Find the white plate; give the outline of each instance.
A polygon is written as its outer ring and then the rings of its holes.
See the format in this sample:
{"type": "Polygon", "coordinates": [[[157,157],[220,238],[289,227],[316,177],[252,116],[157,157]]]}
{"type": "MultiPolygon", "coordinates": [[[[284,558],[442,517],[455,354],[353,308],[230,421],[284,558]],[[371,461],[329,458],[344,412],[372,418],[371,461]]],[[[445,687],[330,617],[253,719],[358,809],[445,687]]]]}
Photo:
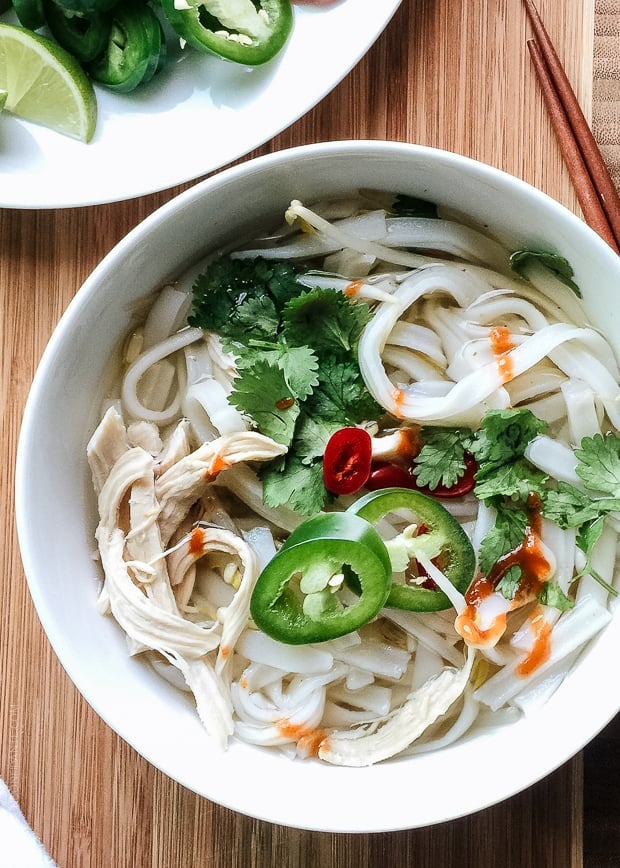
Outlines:
{"type": "MultiPolygon", "coordinates": [[[[87,145],[5,115],[0,126],[0,208],[52,208],[98,204],[141,196],[201,177],[240,157],[272,138],[316,105],[356,65],[384,29],[402,0],[342,0],[330,7],[295,6],[293,34],[282,52],[268,65],[250,70],[179,46],[174,40],[169,40],[168,63],[148,86],[130,95],[116,95],[98,88],[99,119],[95,138],[87,145]]],[[[1,19],[15,23],[14,13],[6,13],[1,19]]]]}

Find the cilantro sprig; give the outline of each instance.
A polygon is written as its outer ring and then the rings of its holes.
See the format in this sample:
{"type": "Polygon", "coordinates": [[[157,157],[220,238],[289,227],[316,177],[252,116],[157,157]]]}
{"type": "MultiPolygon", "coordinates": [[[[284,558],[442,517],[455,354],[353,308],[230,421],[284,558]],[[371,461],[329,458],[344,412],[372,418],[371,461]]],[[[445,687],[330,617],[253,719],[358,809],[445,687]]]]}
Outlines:
{"type": "Polygon", "coordinates": [[[190,325],[231,335],[237,329],[248,327],[253,337],[268,337],[272,327],[277,325],[277,315],[286,301],[300,290],[296,275],[302,270],[300,266],[278,262],[274,263],[260,258],[251,260],[237,259],[225,256],[212,261],[194,283],[192,311],[188,319],[190,325]],[[258,308],[263,308],[263,313],[268,313],[270,322],[254,322],[251,315],[258,308]]]}
{"type": "Polygon", "coordinates": [[[415,460],[413,471],[420,486],[426,486],[432,491],[440,484],[451,488],[467,471],[466,454],[470,453],[475,458],[477,465],[475,495],[483,501],[499,495],[507,497],[526,496],[530,491],[540,489],[544,482],[544,477],[523,458],[528,443],[546,428],[546,424],[528,410],[490,410],[483,419],[480,428],[475,431],[465,428],[424,427],[421,432],[422,447],[415,460]]]}
{"type": "Polygon", "coordinates": [[[352,304],[344,296],[332,290],[314,289],[302,293],[289,299],[284,306],[282,319],[283,335],[288,345],[295,346],[302,346],[310,343],[320,357],[332,357],[349,356],[356,348],[360,334],[370,318],[370,310],[367,304],[352,304]]]}
{"type": "Polygon", "coordinates": [[[580,447],[576,452],[578,463],[576,471],[588,489],[601,492],[617,497],[620,493],[620,439],[614,435],[610,434],[605,435],[597,434],[592,437],[587,437],[582,440],[580,447]]]}
{"type": "Polygon", "coordinates": [[[360,334],[372,315],[368,304],[351,301],[333,289],[305,289],[296,279],[305,268],[300,265],[223,257],[214,261],[195,283],[191,324],[218,332],[225,348],[236,356],[237,373],[229,400],[264,434],[288,447],[287,454],[264,465],[260,471],[265,502],[274,507],[284,504],[307,516],[319,512],[330,497],[323,486],[322,461],[325,443],[336,429],[378,417],[383,413],[366,388],[357,363],[357,348],[360,334]]]}
{"type": "Polygon", "coordinates": [[[470,449],[474,434],[471,430],[462,428],[424,427],[421,433],[421,438],[423,445],[416,457],[412,472],[416,477],[418,485],[427,487],[432,491],[440,485],[451,487],[462,477],[466,470],[465,453],[470,449]]]}
{"type": "Polygon", "coordinates": [[[480,545],[478,557],[479,567],[485,575],[489,573],[496,562],[504,555],[511,551],[523,541],[525,535],[527,523],[527,514],[523,509],[513,504],[509,505],[499,498],[490,504],[495,508],[496,516],[494,526],[483,538],[480,545]]]}
{"type": "MultiPolygon", "coordinates": [[[[480,481],[487,480],[493,477],[501,470],[519,461],[523,456],[527,446],[532,439],[546,429],[547,423],[539,419],[530,411],[526,409],[491,410],[484,417],[470,448],[478,463],[479,469],[476,479],[480,481]]],[[[504,493],[499,489],[497,493],[504,493]]]]}
{"type": "Polygon", "coordinates": [[[557,487],[544,492],[543,514],[564,528],[577,528],[595,522],[599,517],[611,512],[620,511],[620,437],[611,433],[604,435],[599,434],[583,438],[579,448],[574,452],[577,459],[576,472],[583,482],[584,491],[564,481],[558,482],[557,487]]]}
{"type": "Polygon", "coordinates": [[[551,272],[558,280],[571,289],[578,298],[582,298],[582,294],[580,289],[573,279],[574,271],[569,261],[558,254],[548,252],[523,249],[513,252],[510,258],[511,269],[526,278],[528,269],[532,265],[539,264],[551,272]]]}
{"type": "MultiPolygon", "coordinates": [[[[477,461],[474,495],[495,511],[495,523],[481,541],[478,554],[479,568],[487,575],[499,560],[523,542],[527,527],[530,498],[534,495],[538,498],[543,516],[564,528],[578,528],[577,544],[586,554],[586,566],[575,576],[575,580],[587,572],[611,592],[616,593],[592,568],[591,557],[593,548],[601,533],[604,516],[610,512],[620,511],[620,436],[609,434],[584,438],[575,453],[577,474],[583,482],[583,490],[563,481],[552,480],[527,460],[526,451],[529,442],[546,430],[547,424],[525,409],[489,410],[477,431],[461,428],[423,428],[421,434],[424,445],[417,457],[413,470],[419,484],[433,488],[440,484],[453,485],[465,472],[465,453],[470,452],[477,461]]],[[[545,582],[538,596],[541,602],[565,610],[573,603],[554,582],[545,582]]],[[[520,581],[520,569],[511,567],[502,576],[496,587],[507,599],[512,599],[520,581]]]]}

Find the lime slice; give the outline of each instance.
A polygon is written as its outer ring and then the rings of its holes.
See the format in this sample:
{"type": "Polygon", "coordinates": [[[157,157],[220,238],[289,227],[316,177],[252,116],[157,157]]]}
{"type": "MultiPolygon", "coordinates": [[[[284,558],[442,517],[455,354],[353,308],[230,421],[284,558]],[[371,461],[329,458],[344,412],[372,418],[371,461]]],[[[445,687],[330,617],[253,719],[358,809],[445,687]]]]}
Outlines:
{"type": "Polygon", "coordinates": [[[79,64],[68,52],[47,38],[17,26],[0,23],[0,89],[7,92],[5,110],[19,117],[51,128],[61,133],[88,143],[94,134],[97,116],[96,98],[91,82],[79,64]]]}

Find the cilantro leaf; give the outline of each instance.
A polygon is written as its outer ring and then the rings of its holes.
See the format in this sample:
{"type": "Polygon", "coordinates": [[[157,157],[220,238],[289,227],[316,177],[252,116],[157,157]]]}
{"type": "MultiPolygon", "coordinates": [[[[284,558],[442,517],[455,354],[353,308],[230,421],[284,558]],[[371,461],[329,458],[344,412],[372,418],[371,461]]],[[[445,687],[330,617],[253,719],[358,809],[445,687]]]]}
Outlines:
{"type": "Polygon", "coordinates": [[[513,270],[520,275],[527,277],[527,266],[537,262],[552,272],[558,279],[572,290],[581,299],[582,294],[578,285],[572,280],[574,273],[573,269],[568,260],[557,254],[542,251],[524,250],[514,251],[510,258],[510,263],[513,270]]]}
{"type": "MultiPolygon", "coordinates": [[[[318,361],[313,351],[307,347],[288,347],[281,343],[253,345],[248,347],[225,344],[225,349],[231,348],[237,355],[236,365],[239,372],[252,368],[259,360],[272,366],[280,368],[293,397],[300,401],[305,400],[318,383],[318,361]]],[[[280,399],[274,395],[268,396],[263,388],[263,395],[265,399],[273,398],[273,403],[280,399]]],[[[236,388],[237,380],[233,384],[236,388]]]]}
{"type": "Polygon", "coordinates": [[[318,459],[322,459],[328,441],[332,434],[342,426],[337,422],[331,422],[320,417],[315,417],[302,413],[298,419],[293,446],[295,453],[300,456],[302,463],[309,464],[318,459]]]}
{"type": "Polygon", "coordinates": [[[584,523],[596,518],[600,513],[600,502],[594,501],[586,494],[568,483],[559,481],[556,489],[549,489],[544,492],[542,511],[543,515],[557,524],[564,529],[578,527],[584,523]]]}
{"type": "Polygon", "coordinates": [[[567,611],[573,608],[575,604],[574,601],[567,596],[557,582],[553,581],[545,581],[537,595],[538,601],[543,605],[555,608],[561,611],[567,611]]]}
{"type": "Polygon", "coordinates": [[[319,383],[318,375],[319,367],[318,360],[313,350],[305,346],[301,347],[283,347],[277,351],[277,363],[283,372],[286,380],[294,396],[301,401],[305,400],[319,383]]]}
{"type": "Polygon", "coordinates": [[[480,480],[493,474],[499,467],[522,457],[529,442],[546,429],[547,423],[539,419],[530,411],[526,409],[491,410],[485,415],[472,443],[470,449],[480,466],[475,479],[480,480]]]}
{"type": "Polygon", "coordinates": [[[303,463],[299,456],[288,454],[285,460],[283,469],[266,464],[259,472],[263,485],[263,498],[265,503],[272,507],[286,505],[303,515],[314,515],[322,509],[328,496],[323,483],[322,463],[317,461],[309,464],[303,463]]]}
{"type": "Polygon", "coordinates": [[[586,523],[579,533],[576,538],[576,544],[584,553],[589,560],[595,545],[601,537],[604,527],[604,518],[600,516],[594,520],[586,523]]]}
{"type": "Polygon", "coordinates": [[[586,561],[584,567],[575,575],[574,580],[575,580],[586,574],[590,575],[614,597],[618,596],[618,592],[594,569],[592,562],[594,548],[601,536],[604,529],[604,517],[602,515],[592,521],[586,523],[581,529],[576,538],[576,544],[584,553],[586,557],[586,561]]]}
{"type": "Polygon", "coordinates": [[[273,341],[260,341],[257,339],[252,339],[248,346],[240,340],[223,336],[222,339],[222,347],[225,352],[232,352],[235,356],[235,365],[238,371],[244,368],[252,367],[258,359],[264,359],[270,363],[276,365],[280,356],[281,351],[279,342],[273,341]]]}
{"type": "Polygon", "coordinates": [[[298,294],[299,288],[296,278],[301,267],[288,263],[274,263],[261,258],[251,259],[234,259],[229,256],[223,256],[212,261],[194,283],[192,312],[188,319],[189,325],[220,331],[241,304],[250,298],[270,298],[279,312],[290,296],[298,294]]]}
{"type": "Polygon", "coordinates": [[[520,458],[513,462],[500,465],[492,474],[483,474],[482,481],[476,483],[474,490],[476,497],[481,500],[486,501],[497,496],[515,499],[522,503],[526,502],[530,493],[535,492],[542,496],[547,476],[524,459],[520,458]]]}
{"type": "Polygon", "coordinates": [[[242,412],[250,415],[262,433],[287,447],[293,439],[295,423],[300,411],[300,406],[291,391],[282,368],[263,359],[258,359],[253,365],[242,369],[239,375],[234,381],[234,388],[229,397],[230,402],[242,412]]]}
{"type": "Polygon", "coordinates": [[[438,218],[437,205],[433,202],[405,194],[398,194],[392,208],[393,211],[396,215],[404,217],[415,217],[438,218]]]}
{"type": "Polygon", "coordinates": [[[287,262],[275,262],[259,258],[258,260],[249,260],[255,263],[256,273],[275,302],[277,308],[280,312],[287,301],[299,293],[300,285],[297,281],[298,274],[305,270],[303,265],[298,265],[287,262]]]}
{"type": "Polygon", "coordinates": [[[244,342],[250,338],[257,339],[275,340],[279,329],[280,319],[273,301],[269,296],[261,296],[248,298],[231,311],[228,322],[221,327],[220,332],[223,337],[244,342]]]}
{"type": "Polygon", "coordinates": [[[382,415],[383,411],[368,392],[356,362],[350,361],[342,361],[334,357],[326,357],[321,363],[318,386],[308,400],[309,413],[319,416],[326,420],[339,423],[343,426],[356,424],[382,415]]]}
{"type": "Polygon", "coordinates": [[[620,437],[612,433],[604,435],[596,434],[592,437],[584,437],[581,442],[580,447],[575,453],[578,460],[576,471],[585,484],[590,490],[607,493],[615,497],[620,497],[620,437]]]}
{"type": "Polygon", "coordinates": [[[193,297],[192,313],[188,317],[189,325],[206,329],[219,330],[227,321],[232,306],[224,287],[217,283],[210,283],[207,274],[198,276],[192,287],[193,297]]]}
{"type": "Polygon", "coordinates": [[[421,438],[424,444],[415,459],[413,471],[419,485],[433,490],[440,484],[449,487],[455,484],[466,470],[465,453],[471,443],[472,433],[469,429],[458,428],[424,427],[421,433],[421,438]]]}
{"type": "Polygon", "coordinates": [[[507,569],[495,586],[495,590],[499,591],[505,599],[511,600],[515,597],[522,575],[522,570],[520,566],[514,564],[507,569]]]}
{"type": "Polygon", "coordinates": [[[524,541],[527,522],[527,514],[523,510],[507,508],[498,503],[494,504],[496,511],[496,518],[493,526],[482,539],[478,555],[479,567],[483,574],[488,575],[497,561],[504,555],[511,551],[524,541]]]}
{"type": "Polygon", "coordinates": [[[322,458],[327,441],[331,435],[341,425],[309,416],[303,410],[297,419],[294,435],[287,454],[274,459],[260,471],[264,486],[263,495],[265,502],[273,506],[285,504],[303,514],[311,515],[321,510],[327,501],[331,501],[332,497],[325,489],[322,470],[322,458]]]}
{"type": "Polygon", "coordinates": [[[283,310],[283,333],[288,343],[294,345],[310,344],[319,355],[348,354],[356,348],[361,332],[372,316],[368,304],[351,302],[337,291],[329,289],[315,289],[303,293],[289,300],[283,310]]]}

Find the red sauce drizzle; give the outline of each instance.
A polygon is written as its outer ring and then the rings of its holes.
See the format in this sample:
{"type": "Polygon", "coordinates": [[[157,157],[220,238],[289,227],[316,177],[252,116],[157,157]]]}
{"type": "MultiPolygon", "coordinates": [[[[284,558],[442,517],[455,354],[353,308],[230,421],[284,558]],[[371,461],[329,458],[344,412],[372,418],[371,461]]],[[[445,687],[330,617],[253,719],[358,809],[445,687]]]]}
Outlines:
{"type": "Polygon", "coordinates": [[[357,295],[363,286],[363,282],[360,280],[351,281],[344,289],[344,295],[348,297],[357,295]]]}
{"type": "MultiPolygon", "coordinates": [[[[518,587],[514,598],[510,604],[510,611],[533,599],[551,574],[552,569],[544,554],[540,538],[541,525],[540,498],[533,493],[529,496],[527,505],[528,521],[522,543],[498,559],[487,576],[480,576],[474,580],[464,595],[468,607],[456,618],[455,627],[461,636],[473,644],[484,644],[496,642],[506,629],[506,613],[498,615],[488,629],[481,630],[476,623],[478,610],[483,600],[492,594],[501,579],[511,567],[518,566],[521,571],[518,587]]],[[[540,665],[545,639],[543,635],[543,625],[536,627],[541,630],[538,655],[539,662],[531,665],[540,665]]],[[[527,661],[523,661],[522,666],[530,665],[527,661]]]]}
{"type": "Polygon", "coordinates": [[[540,538],[541,523],[540,502],[538,495],[531,493],[527,505],[528,521],[523,542],[514,549],[500,557],[489,573],[488,579],[494,587],[512,566],[518,566],[521,570],[521,576],[512,608],[524,603],[536,596],[543,584],[550,577],[552,569],[544,554],[540,538]]]}
{"type": "Polygon", "coordinates": [[[481,629],[476,622],[479,608],[484,599],[494,593],[494,586],[487,576],[480,575],[472,583],[464,595],[467,605],[463,612],[458,616],[455,622],[455,629],[468,642],[475,645],[493,645],[501,638],[506,628],[506,613],[498,614],[487,629],[481,629]]]}
{"type": "Polygon", "coordinates": [[[203,528],[197,527],[191,531],[189,543],[189,550],[190,554],[197,556],[201,555],[205,541],[205,534],[203,528]]]}
{"type": "Polygon", "coordinates": [[[405,395],[404,391],[396,387],[391,391],[391,397],[394,403],[393,414],[398,418],[403,418],[403,413],[402,406],[405,400],[405,395]]]}
{"type": "Polygon", "coordinates": [[[277,409],[282,410],[288,409],[295,404],[295,400],[291,396],[285,397],[276,401],[275,406],[277,409]]]}
{"type": "Polygon", "coordinates": [[[486,576],[480,575],[471,583],[464,596],[466,601],[469,605],[477,608],[481,602],[493,593],[494,589],[493,585],[486,576]]]}
{"type": "Polygon", "coordinates": [[[510,331],[506,327],[500,326],[494,326],[489,331],[489,339],[492,351],[496,359],[496,363],[501,379],[502,384],[508,382],[514,377],[513,362],[509,352],[515,347],[510,331]]]}
{"type": "Polygon", "coordinates": [[[399,430],[399,441],[397,451],[399,457],[403,459],[415,458],[419,453],[421,448],[420,431],[419,427],[404,427],[399,430]]]}
{"type": "Polygon", "coordinates": [[[284,737],[293,739],[301,750],[309,757],[314,757],[318,756],[320,746],[325,740],[327,736],[327,732],[323,730],[303,724],[296,724],[286,719],[281,719],[276,724],[279,731],[284,737]]]}
{"type": "Polygon", "coordinates": [[[534,634],[534,642],[530,651],[516,669],[516,675],[523,677],[527,677],[546,661],[549,657],[551,652],[551,637],[552,625],[545,619],[543,611],[539,606],[530,619],[529,624],[534,634]]]}
{"type": "Polygon", "coordinates": [[[219,454],[215,455],[209,467],[205,472],[205,478],[210,479],[215,478],[221,471],[226,469],[230,466],[230,462],[225,458],[219,454]]]}

